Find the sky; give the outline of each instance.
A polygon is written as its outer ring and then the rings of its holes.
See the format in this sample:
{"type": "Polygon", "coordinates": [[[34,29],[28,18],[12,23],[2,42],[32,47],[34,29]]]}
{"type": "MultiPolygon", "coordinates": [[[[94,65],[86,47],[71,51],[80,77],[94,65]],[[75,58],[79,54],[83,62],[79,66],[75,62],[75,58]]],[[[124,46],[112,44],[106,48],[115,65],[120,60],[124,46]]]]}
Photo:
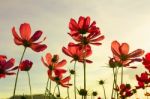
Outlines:
{"type": "MultiPolygon", "coordinates": [[[[23,47],[14,44],[11,30],[14,25],[19,33],[19,25],[26,22],[30,24],[32,29],[32,34],[37,30],[43,30],[43,37],[47,38],[44,42],[48,47],[44,52],[38,53],[33,52],[31,49],[27,49],[27,51],[24,58],[32,60],[34,64],[30,72],[32,81],[31,82],[34,95],[35,94],[40,93],[44,93],[45,88],[47,79],[47,69],[45,68],[40,60],[41,56],[45,56],[46,53],[49,52],[53,54],[59,54],[61,59],[67,59],[68,63],[67,62],[66,68],[70,68],[74,65],[69,62],[71,59],[63,54],[61,50],[63,46],[67,46],[68,42],[74,42],[71,38],[67,33],[69,32],[68,24],[71,18],[78,20],[79,16],[90,16],[92,21],[96,20],[98,28],[100,26],[101,33],[106,37],[102,42],[102,46],[92,46],[93,52],[92,56],[89,58],[94,62],[87,66],[87,83],[89,91],[97,90],[102,97],[103,95],[101,86],[97,87],[99,80],[104,79],[106,83],[105,87],[109,98],[110,95],[109,90],[111,90],[112,77],[112,73],[111,69],[106,67],[109,59],[112,55],[110,48],[112,41],[116,40],[120,42],[127,42],[130,46],[130,50],[132,51],[138,48],[145,50],[145,52],[150,52],[150,44],[148,44],[150,35],[150,28],[149,30],[150,22],[150,11],[149,0],[0,0],[0,54],[4,54],[9,58],[15,57],[16,61],[15,65],[17,66],[23,51],[23,47]]],[[[14,86],[15,76],[9,76],[4,79],[0,79],[0,98],[6,98],[12,95],[14,86]]],[[[27,74],[23,72],[19,73],[19,77],[16,94],[29,94],[29,91],[27,79],[27,74]]],[[[130,69],[125,69],[125,79],[133,84],[133,85],[138,83],[135,80],[135,74],[140,74],[144,70],[141,64],[137,64],[138,68],[134,72],[130,69]]],[[[80,89],[83,85],[82,81],[83,73],[83,68],[81,64],[77,64],[78,81],[77,83],[80,89]]],[[[61,90],[65,90],[62,87],[61,90]]]]}

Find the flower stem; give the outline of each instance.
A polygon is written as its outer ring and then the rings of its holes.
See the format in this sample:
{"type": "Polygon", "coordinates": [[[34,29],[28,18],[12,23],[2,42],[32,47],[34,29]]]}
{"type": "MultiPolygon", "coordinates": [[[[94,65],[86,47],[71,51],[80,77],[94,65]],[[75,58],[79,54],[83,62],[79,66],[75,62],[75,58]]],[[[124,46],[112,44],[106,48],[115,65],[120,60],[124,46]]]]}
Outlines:
{"type": "Polygon", "coordinates": [[[115,82],[115,78],[114,67],[113,70],[113,77],[114,75],[113,79],[114,77],[112,89],[111,99],[113,98],[114,88],[115,82]]]}
{"type": "Polygon", "coordinates": [[[30,75],[28,71],[27,71],[29,83],[30,91],[30,95],[31,99],[33,99],[31,86],[30,75]]]}
{"type": "Polygon", "coordinates": [[[50,94],[51,92],[51,80],[50,78],[49,88],[50,94]]]}
{"type": "MultiPolygon", "coordinates": [[[[83,63],[84,71],[84,89],[86,92],[86,65],[85,58],[83,63]]],[[[86,99],[86,95],[84,95],[84,99],[86,99]]]]}
{"type": "Polygon", "coordinates": [[[49,78],[48,78],[46,86],[45,91],[44,99],[46,99],[46,93],[48,89],[49,78]]]}
{"type": "Polygon", "coordinates": [[[62,96],[60,94],[60,90],[59,85],[57,85],[58,91],[59,96],[62,96]]]}
{"type": "Polygon", "coordinates": [[[67,88],[68,99],[70,99],[69,90],[69,88],[67,88]]]}
{"type": "Polygon", "coordinates": [[[104,93],[104,95],[105,99],[106,99],[106,94],[104,85],[102,85],[104,93]]]}
{"type": "Polygon", "coordinates": [[[59,85],[57,84],[54,89],[53,93],[53,97],[57,86],[59,85]]]}
{"type": "Polygon", "coordinates": [[[76,92],[76,62],[75,60],[74,67],[74,72],[75,70],[74,77],[74,91],[75,99],[77,99],[76,92]]]}
{"type": "Polygon", "coordinates": [[[123,84],[123,65],[121,68],[121,84],[123,84]]]}
{"type": "MultiPolygon", "coordinates": [[[[14,88],[13,95],[13,99],[15,99],[15,95],[17,83],[18,79],[19,71],[19,67],[18,67],[16,76],[14,88]]],[[[26,47],[24,47],[24,50],[21,57],[19,64],[19,66],[22,61],[26,50],[26,47]]]]}

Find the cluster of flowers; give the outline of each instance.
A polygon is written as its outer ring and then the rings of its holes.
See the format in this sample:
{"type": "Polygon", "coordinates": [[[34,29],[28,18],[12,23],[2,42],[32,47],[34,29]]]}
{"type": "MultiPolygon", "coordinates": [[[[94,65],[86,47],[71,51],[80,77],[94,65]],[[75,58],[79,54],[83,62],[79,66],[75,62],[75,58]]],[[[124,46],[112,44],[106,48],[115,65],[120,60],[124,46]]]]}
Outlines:
{"type": "MultiPolygon", "coordinates": [[[[66,64],[68,62],[64,59],[60,61],[59,59],[59,55],[55,54],[56,55],[52,55],[49,51],[45,56],[46,57],[41,57],[41,60],[48,70],[47,69],[48,78],[47,85],[46,83],[45,97],[49,97],[53,99],[62,97],[61,96],[59,86],[61,86],[67,88],[67,97],[68,99],[72,99],[73,97],[70,98],[69,93],[69,87],[73,85],[74,87],[74,99],[77,99],[77,92],[81,95],[82,99],[87,99],[88,92],[87,91],[86,72],[86,68],[88,63],[92,63],[92,61],[88,59],[87,58],[92,55],[92,49],[91,45],[95,45],[98,46],[102,44],[100,41],[104,40],[104,35],[101,35],[101,31],[100,31],[99,27],[96,26],[96,22],[95,21],[91,22],[90,17],[84,17],[80,16],[78,22],[74,19],[70,19],[69,26],[70,31],[68,33],[75,42],[69,42],[67,47],[63,47],[62,50],[63,53],[71,58],[71,63],[74,62],[74,69],[70,70],[70,74],[69,76],[65,76],[67,70],[63,68],[66,64]],[[79,63],[83,64],[83,81],[84,85],[83,88],[79,89],[78,88],[76,84],[76,63],[79,63]],[[55,82],[56,86],[53,93],[51,91],[52,87],[51,81],[55,82]],[[73,75],[73,80],[74,80],[73,84],[70,84],[71,76],[72,73],[73,75]],[[58,88],[58,93],[55,97],[55,89],[58,88]],[[47,87],[50,86],[49,88],[47,87]]],[[[111,99],[125,99],[133,95],[137,92],[137,90],[142,88],[144,89],[150,87],[150,53],[147,53],[144,58],[139,58],[144,54],[144,50],[140,49],[138,49],[129,53],[129,46],[126,42],[121,44],[116,40],[112,42],[111,46],[111,50],[113,54],[109,61],[109,67],[112,68],[113,74],[113,83],[112,88],[111,99]],[[124,76],[124,68],[130,68],[135,69],[138,67],[130,65],[135,62],[142,62],[147,71],[141,73],[141,76],[136,75],[136,78],[138,82],[138,85],[133,88],[132,88],[130,84],[125,84],[123,80],[124,76]],[[118,82],[119,78],[122,81],[118,82]],[[119,72],[121,76],[119,77],[119,76],[119,72]]],[[[33,62],[27,59],[23,59],[27,48],[31,48],[32,50],[36,52],[40,52],[44,51],[47,47],[48,46],[44,44],[40,44],[46,39],[46,37],[41,41],[37,42],[37,40],[41,37],[42,33],[41,29],[37,31],[31,37],[31,28],[29,24],[28,23],[24,23],[20,25],[20,36],[19,36],[16,31],[14,26],[12,29],[12,33],[14,38],[15,45],[23,45],[24,49],[18,66],[14,66],[15,62],[15,61],[14,57],[7,61],[7,57],[4,55],[0,55],[0,78],[5,78],[6,75],[12,75],[16,74],[15,86],[14,87],[13,98],[15,99],[16,90],[19,72],[22,71],[26,71],[28,75],[29,81],[30,93],[31,99],[33,99],[32,94],[30,79],[29,71],[33,64],[33,62]],[[14,70],[18,70],[15,74],[14,70]]],[[[102,87],[104,92],[104,95],[105,99],[107,98],[104,85],[104,81],[100,79],[99,84],[103,86],[102,87]]],[[[93,90],[91,99],[95,96],[97,96],[97,92],[93,90]]],[[[144,96],[148,96],[150,95],[147,91],[144,96]]],[[[98,97],[98,99],[101,99],[101,97],[98,97]]]]}

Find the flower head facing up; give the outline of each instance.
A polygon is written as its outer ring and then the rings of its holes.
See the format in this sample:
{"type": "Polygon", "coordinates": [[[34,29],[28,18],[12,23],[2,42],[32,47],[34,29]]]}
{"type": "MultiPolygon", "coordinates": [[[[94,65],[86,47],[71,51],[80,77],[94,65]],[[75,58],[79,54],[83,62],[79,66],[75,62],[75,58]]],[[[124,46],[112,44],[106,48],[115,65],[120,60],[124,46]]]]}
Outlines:
{"type": "Polygon", "coordinates": [[[59,62],[59,56],[57,55],[53,55],[52,57],[51,53],[47,53],[45,57],[46,61],[45,61],[43,57],[41,59],[42,63],[51,71],[56,72],[54,73],[58,73],[59,70],[59,73],[63,73],[62,74],[66,72],[66,70],[62,69],[60,69],[64,66],[66,66],[64,65],[68,62],[64,59],[63,60],[59,62]]]}
{"type": "Polygon", "coordinates": [[[140,49],[138,49],[130,53],[129,52],[129,45],[127,43],[123,43],[121,44],[117,41],[113,41],[111,45],[111,49],[113,54],[114,59],[119,62],[124,66],[125,66],[125,67],[130,65],[132,63],[136,61],[136,62],[143,61],[139,58],[137,58],[143,55],[144,54],[144,50],[140,49]]]}
{"type": "Polygon", "coordinates": [[[101,33],[98,27],[96,27],[96,23],[95,21],[91,23],[91,26],[90,23],[90,18],[89,16],[85,18],[85,17],[80,16],[79,21],[78,19],[78,23],[73,19],[70,20],[69,27],[70,31],[69,35],[76,41],[79,42],[77,43],[85,46],[90,44],[97,45],[101,45],[101,43],[99,41],[103,40],[104,38],[103,34],[101,37],[101,33]]]}
{"type": "Polygon", "coordinates": [[[23,60],[19,66],[19,69],[22,71],[29,71],[31,68],[33,64],[32,62],[28,60],[24,60],[24,62],[23,60]]]}
{"type": "MultiPolygon", "coordinates": [[[[92,53],[91,47],[90,46],[86,46],[84,49],[80,46],[70,42],[68,45],[68,48],[63,47],[62,49],[63,53],[67,55],[68,56],[74,58],[70,61],[72,62],[73,61],[83,62],[84,61],[84,57],[85,58],[89,57],[92,53]]],[[[87,59],[85,59],[85,60],[87,63],[91,63],[93,62],[87,59]]]]}
{"type": "Polygon", "coordinates": [[[48,75],[51,80],[57,83],[57,84],[62,86],[63,87],[67,87],[67,88],[73,84],[69,84],[69,82],[71,78],[72,77],[68,76],[64,78],[62,74],[59,70],[55,70],[54,74],[53,75],[52,71],[48,70],[48,75]]]}
{"type": "Polygon", "coordinates": [[[14,37],[14,41],[16,45],[23,45],[25,47],[30,47],[33,51],[38,52],[45,50],[47,47],[45,44],[39,44],[42,43],[45,39],[44,37],[43,41],[37,42],[36,41],[41,37],[42,33],[43,32],[39,30],[34,33],[32,37],[31,34],[31,28],[29,24],[28,23],[24,23],[20,25],[20,36],[18,35],[15,29],[15,27],[12,28],[12,33],[14,37]]]}
{"type": "Polygon", "coordinates": [[[147,70],[149,70],[150,73],[150,53],[147,53],[143,59],[142,65],[143,64],[147,70]]]}
{"type": "Polygon", "coordinates": [[[69,25],[70,33],[72,36],[80,35],[81,34],[82,35],[88,33],[100,33],[100,31],[98,27],[96,27],[96,23],[94,20],[91,24],[90,21],[90,17],[88,16],[86,17],[80,16],[78,21],[77,23],[74,19],[70,19],[69,25]]]}
{"type": "Polygon", "coordinates": [[[6,56],[2,55],[0,55],[0,78],[5,78],[6,75],[12,75],[16,74],[13,72],[11,72],[15,70],[19,67],[13,67],[15,62],[15,59],[11,58],[10,60],[6,61],[6,56]]]}

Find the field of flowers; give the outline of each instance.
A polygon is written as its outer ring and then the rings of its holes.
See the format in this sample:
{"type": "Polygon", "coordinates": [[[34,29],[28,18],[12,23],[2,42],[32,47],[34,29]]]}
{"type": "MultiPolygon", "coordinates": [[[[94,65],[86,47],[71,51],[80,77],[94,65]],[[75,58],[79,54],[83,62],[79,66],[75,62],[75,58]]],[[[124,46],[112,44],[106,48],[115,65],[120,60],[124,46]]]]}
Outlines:
{"type": "MultiPolygon", "coordinates": [[[[92,64],[93,60],[88,59],[94,51],[92,48],[94,46],[100,47],[102,45],[102,41],[105,40],[105,36],[101,32],[99,28],[96,24],[96,21],[91,21],[90,16],[84,17],[80,16],[78,20],[71,18],[69,24],[69,30],[68,34],[75,42],[68,42],[67,46],[62,47],[62,52],[70,58],[70,63],[74,65],[73,69],[66,70],[64,68],[67,62],[65,58],[61,60],[58,54],[54,54],[49,52],[41,57],[41,62],[43,63],[43,67],[47,68],[47,82],[45,86],[45,91],[42,99],[78,99],[79,96],[82,99],[108,99],[108,95],[106,93],[105,86],[105,82],[103,79],[98,82],[101,87],[103,91],[103,95],[96,91],[90,92],[87,90],[88,85],[87,80],[88,76],[86,71],[88,67],[88,64],[92,64]],[[83,76],[83,83],[84,84],[81,89],[76,82],[78,72],[76,72],[78,68],[77,67],[78,62],[83,65],[83,76]],[[60,91],[60,86],[62,86],[66,91],[60,91]],[[62,93],[65,94],[65,97],[62,97],[62,93]],[[67,77],[66,75],[69,71],[69,75],[67,77]],[[73,90],[70,90],[70,87],[73,87],[73,90]],[[70,96],[70,93],[73,93],[73,96],[70,96]],[[72,79],[73,83],[70,83],[72,79]],[[53,81],[56,84],[52,84],[53,81]],[[56,86],[53,89],[52,86],[56,86]]],[[[146,52],[142,49],[136,49],[133,51],[129,51],[130,48],[128,43],[125,42],[121,43],[115,39],[111,44],[111,50],[112,54],[108,61],[108,67],[112,69],[112,74],[113,72],[112,79],[113,77],[112,86],[112,90],[109,90],[109,96],[111,96],[111,99],[126,99],[132,96],[136,97],[138,89],[143,89],[145,98],[149,99],[150,94],[148,90],[150,86],[150,53],[146,52]],[[124,68],[130,68],[134,70],[138,67],[131,64],[136,63],[142,63],[146,70],[139,74],[135,75],[135,80],[137,81],[137,85],[133,86],[129,83],[124,80],[124,68]]],[[[19,73],[22,72],[26,72],[28,79],[28,83],[30,92],[29,99],[35,99],[32,93],[32,88],[30,75],[32,75],[31,71],[34,61],[24,58],[26,51],[29,48],[38,53],[44,51],[48,46],[42,42],[46,40],[45,36],[42,41],[38,41],[43,34],[42,30],[37,30],[32,35],[30,23],[24,23],[20,25],[19,31],[14,27],[12,27],[12,35],[14,38],[14,43],[18,46],[24,46],[24,49],[20,58],[19,64],[16,67],[16,59],[14,58],[7,59],[7,55],[3,55],[3,53],[0,53],[0,79],[5,81],[5,77],[10,76],[15,76],[13,95],[11,99],[19,99],[15,97],[17,96],[16,91],[18,81],[19,73]]],[[[22,99],[26,99],[26,96],[22,96],[22,99]]]]}

